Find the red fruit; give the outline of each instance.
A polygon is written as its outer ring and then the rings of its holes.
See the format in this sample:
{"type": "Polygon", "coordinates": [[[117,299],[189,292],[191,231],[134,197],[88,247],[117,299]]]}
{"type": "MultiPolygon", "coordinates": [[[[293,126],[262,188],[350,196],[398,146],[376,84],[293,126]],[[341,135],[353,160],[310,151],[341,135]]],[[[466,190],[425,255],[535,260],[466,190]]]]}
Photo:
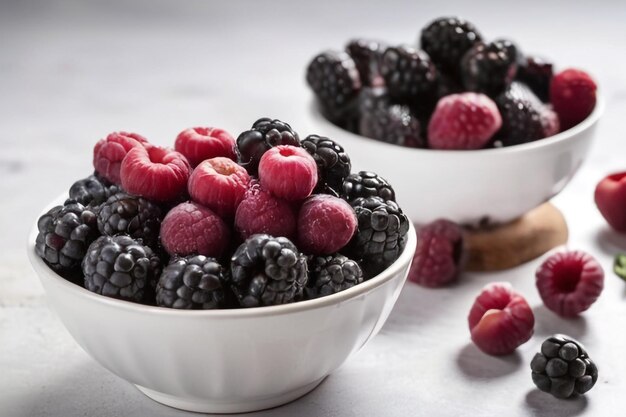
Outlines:
{"type": "Polygon", "coordinates": [[[189,160],[190,164],[194,167],[207,159],[218,157],[225,157],[234,160],[236,159],[235,150],[235,140],[229,133],[222,129],[210,127],[197,127],[193,128],[189,128],[181,132],[177,137],[175,143],[175,150],[183,154],[189,160]]]}
{"type": "Polygon", "coordinates": [[[485,146],[502,125],[502,119],[496,105],[490,98],[483,94],[468,92],[464,93],[448,95],[439,100],[428,125],[428,142],[430,147],[434,149],[478,149],[485,146]]]}
{"type": "Polygon", "coordinates": [[[296,219],[295,214],[291,206],[287,201],[277,198],[265,190],[258,183],[254,183],[245,194],[243,199],[237,208],[235,218],[235,227],[238,231],[244,240],[254,234],[267,234],[277,237],[286,237],[291,240],[295,237],[296,227],[296,219]]]}
{"type": "Polygon", "coordinates": [[[135,147],[141,147],[143,143],[147,143],[147,139],[135,133],[119,132],[113,132],[104,139],[99,140],[94,147],[93,163],[95,171],[112,183],[117,185],[121,185],[120,170],[122,161],[128,152],[135,147]]]}
{"type": "Polygon", "coordinates": [[[317,166],[312,156],[304,148],[287,145],[281,145],[270,149],[264,153],[260,161],[258,170],[261,183],[263,187],[277,197],[292,201],[297,200],[301,200],[309,196],[316,185],[318,177],[317,166]]]}
{"type": "Polygon", "coordinates": [[[596,94],[597,86],[591,77],[583,71],[575,69],[567,69],[553,76],[550,86],[550,101],[559,117],[562,131],[568,129],[584,120],[594,109],[596,102],[596,94]]]}
{"type": "Polygon", "coordinates": [[[224,218],[231,219],[234,217],[236,210],[242,200],[250,182],[250,178],[246,170],[230,159],[223,157],[217,157],[201,162],[194,170],[189,179],[188,188],[189,193],[193,200],[211,209],[224,218]]]}
{"type": "Polygon", "coordinates": [[[596,205],[603,216],[612,228],[620,232],[626,232],[626,171],[609,175],[599,182],[596,187],[594,197],[596,205]]]}
{"type": "Polygon", "coordinates": [[[310,197],[305,201],[300,209],[298,217],[298,228],[299,248],[308,254],[321,255],[328,255],[339,251],[350,241],[357,227],[357,219],[354,210],[345,200],[327,194],[321,194],[310,197]]]}
{"type": "Polygon", "coordinates": [[[441,287],[455,280],[458,276],[461,265],[463,245],[463,230],[456,224],[445,219],[440,219],[421,228],[418,233],[418,243],[409,274],[409,280],[423,286],[430,287],[441,287]]]}
{"type": "Polygon", "coordinates": [[[513,290],[509,283],[491,283],[486,286],[476,299],[469,313],[468,320],[472,341],[484,352],[491,355],[503,355],[512,353],[517,347],[529,340],[532,335],[535,322],[533,312],[524,297],[513,290]]]}
{"type": "Polygon", "coordinates": [[[184,256],[192,254],[197,254],[219,258],[229,246],[230,232],[225,222],[211,210],[194,202],[186,202],[178,205],[168,212],[162,222],[160,232],[161,242],[166,251],[172,256],[177,255],[184,256]]]}
{"type": "Polygon", "coordinates": [[[582,251],[558,252],[548,258],[538,269],[536,273],[536,284],[540,295],[546,307],[563,317],[574,317],[586,310],[594,303],[602,292],[604,280],[604,273],[600,264],[590,255],[582,251]]]}
{"type": "Polygon", "coordinates": [[[170,201],[184,194],[191,169],[189,163],[183,155],[173,150],[154,146],[146,148],[142,146],[131,149],[122,162],[120,173],[123,189],[132,194],[156,201],[170,201]]]}

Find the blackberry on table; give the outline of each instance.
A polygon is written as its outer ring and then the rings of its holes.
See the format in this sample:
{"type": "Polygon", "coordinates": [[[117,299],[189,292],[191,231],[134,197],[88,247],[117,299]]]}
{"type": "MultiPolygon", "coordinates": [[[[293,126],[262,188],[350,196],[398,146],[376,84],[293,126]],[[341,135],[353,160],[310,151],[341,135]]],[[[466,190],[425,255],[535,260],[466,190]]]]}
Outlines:
{"type": "Polygon", "coordinates": [[[382,86],[384,83],[381,73],[381,66],[382,56],[387,46],[383,43],[378,41],[366,39],[354,39],[349,42],[346,47],[347,53],[351,56],[354,61],[360,77],[363,86],[382,86]]]}
{"type": "Polygon", "coordinates": [[[553,76],[553,64],[540,57],[534,56],[526,56],[521,62],[518,68],[516,79],[529,86],[530,89],[545,103],[549,101],[549,90],[551,81],[553,76]]]}
{"type": "Polygon", "coordinates": [[[88,247],[98,236],[96,214],[89,208],[73,200],[67,200],[64,205],[54,207],[39,218],[38,223],[39,232],[36,238],[35,248],[37,255],[44,259],[51,268],[60,272],[68,272],[73,269],[77,269],[86,253],[88,247]]]}
{"type": "Polygon", "coordinates": [[[517,68],[515,48],[511,44],[504,41],[498,41],[487,44],[479,43],[474,46],[466,53],[462,59],[461,66],[462,79],[464,87],[468,90],[483,93],[491,97],[495,97],[502,93],[514,79],[517,68]]]}
{"type": "Polygon", "coordinates": [[[162,209],[154,203],[142,197],[139,197],[124,193],[117,193],[111,197],[99,207],[97,221],[99,231],[105,235],[127,234],[134,239],[141,238],[144,244],[149,246],[155,248],[159,240],[160,224],[163,217],[162,209]]]}
{"type": "Polygon", "coordinates": [[[240,134],[237,140],[236,152],[239,164],[245,168],[251,174],[256,174],[258,169],[259,162],[264,153],[271,148],[280,145],[300,146],[299,136],[291,127],[289,124],[276,119],[266,118],[262,118],[254,122],[251,129],[240,134]]]}
{"type": "Polygon", "coordinates": [[[412,112],[409,106],[397,104],[389,104],[381,101],[376,107],[369,109],[364,109],[359,120],[359,134],[371,138],[384,142],[402,146],[421,148],[425,147],[425,141],[422,134],[421,125],[420,121],[412,112]]]}
{"type": "Polygon", "coordinates": [[[361,267],[367,279],[371,278],[381,272],[393,263],[401,254],[407,243],[409,227],[409,220],[399,207],[394,201],[386,201],[378,197],[357,198],[350,203],[356,212],[358,227],[356,232],[348,246],[348,254],[361,261],[361,267]]]}
{"type": "Polygon", "coordinates": [[[225,278],[225,270],[215,259],[201,255],[191,255],[191,256],[175,258],[170,261],[161,274],[156,287],[156,302],[158,306],[180,309],[217,309],[225,306],[225,297],[223,285],[225,278]]]}
{"type": "Polygon", "coordinates": [[[554,335],[545,340],[541,346],[541,352],[536,354],[532,360],[530,366],[532,371],[531,375],[534,383],[540,390],[549,393],[558,398],[568,398],[576,394],[581,395],[590,390],[598,380],[598,369],[582,345],[575,340],[564,335],[554,335]]]}
{"type": "Polygon", "coordinates": [[[302,141],[301,145],[314,159],[318,168],[318,189],[328,186],[334,190],[340,191],[344,180],[350,173],[351,169],[351,164],[349,156],[341,146],[329,138],[316,135],[310,135],[302,141]]]}
{"type": "Polygon", "coordinates": [[[85,206],[89,205],[93,206],[97,206],[107,200],[112,195],[120,191],[120,187],[100,178],[95,175],[91,175],[83,179],[77,181],[69,188],[69,198],[85,206]]]}
{"type": "Polygon", "coordinates": [[[510,146],[534,141],[544,137],[544,126],[542,122],[540,103],[537,99],[532,97],[530,92],[525,90],[514,82],[508,89],[495,100],[502,119],[502,126],[495,136],[495,142],[497,146],[510,146]]]}
{"type": "Polygon", "coordinates": [[[368,171],[362,171],[349,175],[344,181],[343,186],[342,197],[349,202],[361,197],[370,197],[374,196],[379,197],[385,201],[395,201],[395,193],[391,185],[386,180],[375,173],[368,171]]]}
{"type": "Polygon", "coordinates": [[[294,244],[288,239],[284,237],[274,237],[264,234],[258,234],[252,236],[237,248],[231,259],[231,287],[242,307],[252,307],[284,304],[296,301],[302,296],[303,290],[308,278],[306,257],[300,253],[294,244]]]}
{"type": "Polygon", "coordinates": [[[313,256],[309,261],[309,279],[305,290],[308,299],[330,295],[345,290],[363,282],[363,273],[357,262],[346,257],[340,254],[325,256],[313,256]]]}
{"type": "Polygon", "coordinates": [[[140,242],[126,235],[118,235],[116,236],[101,236],[90,245],[82,263],[82,268],[84,275],[84,286],[88,290],[101,295],[136,302],[148,302],[146,295],[150,293],[161,271],[161,262],[151,249],[140,242]]]}

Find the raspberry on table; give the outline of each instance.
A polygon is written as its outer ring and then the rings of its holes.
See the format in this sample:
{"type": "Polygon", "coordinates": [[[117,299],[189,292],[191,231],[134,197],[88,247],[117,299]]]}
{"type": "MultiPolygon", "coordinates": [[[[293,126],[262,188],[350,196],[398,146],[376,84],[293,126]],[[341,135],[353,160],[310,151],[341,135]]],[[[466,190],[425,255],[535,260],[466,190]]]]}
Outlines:
{"type": "Polygon", "coordinates": [[[516,57],[513,45],[505,41],[497,41],[486,44],[481,42],[473,46],[463,57],[461,64],[461,69],[463,84],[468,91],[471,91],[483,93],[493,98],[504,92],[513,80],[515,76],[517,69],[516,57]]]}
{"type": "Polygon", "coordinates": [[[363,198],[375,196],[380,198],[385,201],[395,201],[395,193],[392,187],[387,180],[375,173],[370,171],[362,171],[349,175],[344,181],[342,189],[343,188],[341,196],[347,201],[350,202],[358,198],[363,197],[363,198]]]}
{"type": "Polygon", "coordinates": [[[596,103],[596,93],[597,87],[595,82],[586,72],[575,69],[567,69],[554,76],[550,84],[550,101],[559,117],[562,130],[569,129],[582,121],[589,116],[595,107],[596,103]]]}
{"type": "Polygon", "coordinates": [[[287,145],[281,145],[268,150],[263,156],[259,164],[259,177],[262,187],[277,197],[292,201],[302,200],[310,195],[317,184],[318,176],[317,164],[311,155],[304,148],[287,145]]]}
{"type": "Polygon", "coordinates": [[[354,61],[360,77],[361,83],[365,86],[381,86],[385,84],[381,74],[381,66],[382,56],[387,47],[385,43],[376,40],[364,39],[353,39],[346,45],[346,51],[354,61]]]}
{"type": "Polygon", "coordinates": [[[462,266],[463,242],[463,231],[461,227],[451,221],[440,219],[422,227],[418,231],[418,240],[417,247],[409,274],[409,280],[423,286],[430,287],[441,287],[457,279],[462,266]]]}
{"type": "Polygon", "coordinates": [[[300,253],[294,244],[288,239],[284,237],[274,237],[264,234],[258,234],[252,236],[239,246],[231,258],[231,271],[230,284],[239,302],[242,307],[252,307],[276,305],[290,303],[296,301],[301,297],[308,278],[306,257],[300,253]]]}
{"type": "Polygon", "coordinates": [[[309,272],[309,279],[305,291],[307,299],[311,299],[326,296],[340,292],[359,284],[363,282],[363,273],[357,262],[339,254],[324,256],[316,256],[310,257],[308,264],[309,272]]]}
{"type": "Polygon", "coordinates": [[[561,316],[566,317],[574,317],[586,310],[595,302],[602,292],[604,284],[604,273],[600,264],[590,255],[582,251],[568,251],[566,252],[559,252],[551,256],[540,265],[536,272],[536,285],[540,295],[546,307],[561,316]]]}
{"type": "Polygon", "coordinates": [[[433,100],[437,82],[437,72],[428,54],[421,50],[418,50],[406,45],[389,48],[383,53],[381,71],[388,91],[391,98],[400,102],[407,103],[412,103],[420,101],[431,101],[433,100]]]}
{"type": "Polygon", "coordinates": [[[69,198],[85,206],[97,206],[107,200],[111,195],[115,194],[121,190],[119,186],[112,184],[106,180],[95,175],[91,175],[83,179],[77,181],[69,188],[69,198]]]}
{"type": "Polygon", "coordinates": [[[235,139],[226,131],[222,129],[213,127],[195,127],[186,129],[177,136],[175,143],[175,149],[186,157],[192,167],[195,167],[203,161],[207,159],[218,157],[225,157],[236,161],[235,146],[235,139]]]}
{"type": "Polygon", "coordinates": [[[188,178],[191,172],[191,168],[186,158],[178,152],[154,146],[148,148],[136,147],[129,151],[123,160],[120,173],[124,190],[131,194],[141,196],[151,200],[163,202],[174,200],[186,192],[188,178]]]}
{"type": "Polygon", "coordinates": [[[317,165],[318,176],[317,187],[319,190],[324,184],[336,191],[340,191],[344,180],[350,173],[351,169],[351,163],[350,158],[342,146],[329,138],[317,135],[310,135],[301,141],[301,145],[313,158],[317,165]]]}
{"type": "Polygon", "coordinates": [[[428,145],[434,149],[478,149],[483,148],[500,128],[502,124],[502,118],[495,103],[484,94],[470,92],[450,95],[440,99],[430,120],[428,127],[428,145]]]}
{"type": "Polygon", "coordinates": [[[549,101],[549,92],[550,86],[553,76],[553,64],[543,58],[535,56],[526,56],[519,64],[516,79],[529,86],[529,87],[537,96],[544,103],[549,101]]]}
{"type": "Polygon", "coordinates": [[[149,142],[142,136],[134,133],[122,132],[114,132],[97,142],[94,148],[93,159],[93,164],[97,173],[110,182],[117,185],[121,184],[120,172],[122,161],[130,150],[136,147],[141,147],[149,142]]]}

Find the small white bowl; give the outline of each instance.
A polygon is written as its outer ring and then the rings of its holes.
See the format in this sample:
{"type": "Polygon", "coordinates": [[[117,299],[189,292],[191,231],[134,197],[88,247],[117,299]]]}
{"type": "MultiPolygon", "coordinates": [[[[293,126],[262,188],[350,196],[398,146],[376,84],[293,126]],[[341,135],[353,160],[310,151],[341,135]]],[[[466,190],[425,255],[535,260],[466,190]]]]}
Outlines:
{"type": "Polygon", "coordinates": [[[482,222],[503,223],[513,220],[552,198],[564,188],[582,164],[589,150],[597,123],[603,112],[603,100],[598,96],[596,107],[588,118],[572,128],[551,137],[520,145],[502,148],[465,151],[417,149],[393,145],[351,133],[331,123],[320,114],[315,104],[311,105],[313,118],[320,133],[335,140],[348,150],[353,163],[353,171],[363,170],[374,171],[388,180],[394,188],[398,196],[398,202],[406,214],[417,224],[424,224],[442,217],[462,224],[478,224],[482,222]]]}
{"type": "Polygon", "coordinates": [[[60,277],[37,256],[34,249],[37,227],[36,222],[31,231],[27,250],[30,261],[45,290],[48,301],[77,343],[96,361],[121,378],[133,384],[147,396],[163,404],[190,411],[214,413],[239,413],[271,408],[294,400],[314,389],[321,381],[361,348],[379,331],[389,315],[405,282],[416,246],[415,229],[411,226],[406,247],[398,260],[381,274],[357,286],[330,296],[286,305],[245,309],[184,311],[143,305],[118,300],[95,294],[60,277]]]}

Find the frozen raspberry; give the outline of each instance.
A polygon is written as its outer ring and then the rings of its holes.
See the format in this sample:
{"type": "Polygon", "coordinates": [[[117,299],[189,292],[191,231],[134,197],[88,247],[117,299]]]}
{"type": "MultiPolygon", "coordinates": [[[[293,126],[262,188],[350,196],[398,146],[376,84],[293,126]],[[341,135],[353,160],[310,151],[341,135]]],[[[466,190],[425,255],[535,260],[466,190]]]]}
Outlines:
{"type": "Polygon", "coordinates": [[[298,226],[299,246],[306,254],[327,255],[340,251],[350,241],[357,227],[357,219],[353,208],[343,199],[324,194],[311,196],[303,203],[298,216],[298,226]]]}
{"type": "Polygon", "coordinates": [[[197,127],[184,130],[177,137],[175,143],[175,150],[183,154],[194,168],[204,160],[218,157],[225,157],[234,160],[236,159],[235,150],[235,140],[229,133],[222,129],[210,127],[197,127]]]}
{"type": "Polygon", "coordinates": [[[114,132],[97,142],[94,148],[93,164],[95,169],[98,174],[112,183],[119,185],[121,184],[120,171],[122,161],[129,151],[135,147],[141,147],[141,143],[147,143],[147,139],[135,133],[119,132],[114,132]]]}
{"type": "Polygon", "coordinates": [[[440,219],[421,228],[418,233],[418,243],[409,274],[409,280],[418,284],[428,287],[438,287],[448,284],[457,278],[461,264],[463,244],[463,233],[461,228],[456,224],[447,220],[440,219]]]}
{"type": "Polygon", "coordinates": [[[596,102],[596,94],[597,86],[591,77],[583,71],[572,69],[567,69],[555,75],[552,80],[550,86],[550,100],[560,120],[562,130],[568,129],[584,120],[594,109],[596,102]]]}
{"type": "Polygon", "coordinates": [[[476,299],[469,313],[468,320],[472,341],[484,352],[491,355],[503,355],[512,353],[517,347],[529,340],[532,335],[535,321],[532,310],[522,295],[514,291],[509,283],[491,283],[486,286],[476,299]]]}
{"type": "Polygon", "coordinates": [[[570,251],[556,253],[543,262],[536,272],[536,284],[540,295],[546,307],[563,317],[574,317],[586,310],[594,303],[602,292],[604,280],[604,273],[600,264],[590,255],[582,251],[570,251]]]}
{"type": "Polygon", "coordinates": [[[229,246],[230,232],[224,221],[211,210],[194,202],[186,202],[178,205],[168,212],[161,225],[161,243],[169,254],[184,256],[192,254],[198,254],[218,258],[223,254],[225,249],[229,246]]]}
{"type": "Polygon", "coordinates": [[[259,175],[262,186],[276,196],[290,201],[297,200],[301,200],[309,196],[317,184],[318,177],[317,166],[315,160],[305,149],[298,147],[286,145],[282,145],[269,149],[262,157],[259,164],[259,175]]]}
{"type": "Polygon", "coordinates": [[[211,209],[221,216],[226,219],[232,219],[239,204],[241,202],[250,182],[250,178],[246,170],[232,160],[224,157],[216,157],[202,162],[194,170],[189,179],[188,186],[189,193],[193,200],[211,209]]]}
{"type": "Polygon", "coordinates": [[[121,170],[122,186],[124,190],[131,194],[152,200],[165,202],[173,200],[185,193],[187,183],[191,170],[189,163],[183,155],[170,149],[151,146],[149,148],[137,147],[128,152],[122,163],[121,170]]]}
{"type": "Polygon", "coordinates": [[[268,234],[274,236],[282,236],[292,240],[295,236],[296,228],[296,219],[294,211],[288,202],[274,196],[270,193],[262,188],[259,183],[254,183],[247,191],[237,209],[235,217],[235,227],[244,240],[254,234],[268,234]]]}
{"type": "Polygon", "coordinates": [[[474,93],[461,93],[443,97],[439,101],[428,125],[428,142],[430,147],[436,149],[478,149],[485,146],[502,125],[501,116],[495,103],[486,95],[474,93]]]}

